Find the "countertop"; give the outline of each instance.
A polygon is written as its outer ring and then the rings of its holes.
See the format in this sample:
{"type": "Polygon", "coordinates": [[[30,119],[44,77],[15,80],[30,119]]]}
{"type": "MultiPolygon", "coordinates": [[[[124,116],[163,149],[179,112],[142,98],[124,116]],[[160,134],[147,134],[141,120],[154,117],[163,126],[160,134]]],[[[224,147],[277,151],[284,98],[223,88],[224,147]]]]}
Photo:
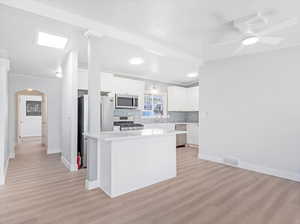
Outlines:
{"type": "Polygon", "coordinates": [[[139,123],[143,123],[145,125],[161,124],[199,124],[199,122],[153,122],[147,123],[143,122],[145,123],[141,122],[136,122],[139,123]]]}
{"type": "Polygon", "coordinates": [[[164,129],[145,129],[141,130],[128,131],[110,132],[102,132],[99,134],[85,134],[86,137],[96,139],[102,141],[112,141],[123,140],[141,138],[157,136],[173,135],[180,134],[184,134],[187,132],[185,131],[170,130],[164,129]]]}

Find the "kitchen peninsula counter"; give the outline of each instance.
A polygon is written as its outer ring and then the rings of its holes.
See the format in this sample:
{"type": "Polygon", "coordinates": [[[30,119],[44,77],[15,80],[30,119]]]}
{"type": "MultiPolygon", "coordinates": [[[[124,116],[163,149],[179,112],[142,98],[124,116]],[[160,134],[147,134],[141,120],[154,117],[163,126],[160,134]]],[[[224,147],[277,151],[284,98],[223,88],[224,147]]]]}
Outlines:
{"type": "Polygon", "coordinates": [[[176,134],[186,133],[179,131],[160,129],[143,129],[145,130],[133,131],[107,132],[103,132],[99,134],[86,134],[86,137],[97,143],[95,148],[90,147],[88,150],[97,150],[96,167],[93,167],[92,164],[88,164],[88,169],[97,169],[97,174],[96,178],[91,185],[101,188],[105,193],[111,197],[115,197],[168,179],[176,177],[176,134]]]}

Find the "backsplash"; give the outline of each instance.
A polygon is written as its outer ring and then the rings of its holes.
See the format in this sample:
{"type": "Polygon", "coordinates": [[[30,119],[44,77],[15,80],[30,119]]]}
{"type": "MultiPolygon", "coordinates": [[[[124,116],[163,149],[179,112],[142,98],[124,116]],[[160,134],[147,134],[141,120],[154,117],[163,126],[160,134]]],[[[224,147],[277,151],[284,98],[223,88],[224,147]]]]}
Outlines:
{"type": "Polygon", "coordinates": [[[177,122],[187,122],[196,123],[199,121],[199,117],[198,112],[169,112],[167,117],[147,118],[142,117],[142,113],[140,110],[122,109],[116,109],[114,112],[114,116],[117,117],[134,117],[135,122],[146,123],[158,123],[177,122]]]}
{"type": "Polygon", "coordinates": [[[135,117],[135,119],[140,117],[142,116],[142,112],[140,110],[126,109],[115,109],[114,112],[114,116],[117,117],[135,117]]]}
{"type": "Polygon", "coordinates": [[[186,112],[186,122],[189,122],[194,123],[194,122],[198,123],[199,121],[199,112],[195,112],[197,111],[193,112],[186,112]]]}
{"type": "Polygon", "coordinates": [[[196,112],[169,112],[169,121],[172,122],[182,122],[195,123],[199,122],[199,113],[195,111],[196,112]]]}

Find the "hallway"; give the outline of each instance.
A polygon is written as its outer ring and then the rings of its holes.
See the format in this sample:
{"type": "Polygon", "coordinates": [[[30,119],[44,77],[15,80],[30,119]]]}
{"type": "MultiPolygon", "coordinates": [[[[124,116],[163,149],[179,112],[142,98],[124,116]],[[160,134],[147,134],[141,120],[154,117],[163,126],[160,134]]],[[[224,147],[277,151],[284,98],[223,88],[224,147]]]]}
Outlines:
{"type": "Polygon", "coordinates": [[[113,199],[108,198],[101,190],[86,191],[84,187],[85,170],[73,173],[69,172],[60,161],[60,154],[46,155],[45,149],[37,143],[27,143],[18,149],[17,158],[11,161],[9,167],[7,185],[0,187],[0,224],[119,224],[161,224],[180,224],[184,223],[207,224],[298,224],[300,220],[299,210],[300,206],[300,187],[299,183],[226,166],[197,159],[198,150],[193,148],[183,148],[177,149],[177,177],[113,199]]]}
{"type": "Polygon", "coordinates": [[[41,215],[46,218],[49,211],[55,209],[60,202],[66,203],[68,198],[76,200],[75,194],[81,195],[85,193],[84,185],[85,171],[81,171],[76,173],[70,173],[61,162],[59,154],[46,155],[46,150],[41,144],[39,138],[34,141],[26,141],[18,147],[16,147],[16,159],[10,161],[7,176],[7,184],[4,186],[0,186],[0,224],[9,223],[35,224],[46,223],[44,219],[37,218],[41,215]]]}

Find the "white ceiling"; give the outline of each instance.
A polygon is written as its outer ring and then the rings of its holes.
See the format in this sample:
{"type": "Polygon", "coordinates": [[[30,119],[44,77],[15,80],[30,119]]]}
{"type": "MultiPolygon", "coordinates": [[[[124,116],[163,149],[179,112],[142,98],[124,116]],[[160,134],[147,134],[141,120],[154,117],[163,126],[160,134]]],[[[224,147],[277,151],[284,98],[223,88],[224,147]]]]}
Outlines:
{"type": "MultiPolygon", "coordinates": [[[[242,17],[258,11],[271,10],[275,12],[277,21],[288,18],[299,16],[300,0],[229,0],[225,1],[215,0],[189,0],[185,1],[179,0],[133,0],[129,1],[119,0],[88,0],[84,1],[64,0],[33,0],[16,1],[0,0],[0,3],[11,5],[23,4],[23,8],[29,5],[34,9],[32,2],[41,3],[90,19],[95,22],[109,25],[121,31],[128,32],[153,41],[169,48],[177,50],[205,61],[221,59],[231,57],[234,50],[238,47],[240,43],[234,43],[226,45],[214,45],[214,43],[235,39],[239,37],[237,33],[228,29],[228,21],[242,17]]],[[[75,47],[79,48],[79,64],[85,68],[87,64],[87,42],[83,36],[84,28],[79,28],[74,25],[68,25],[64,23],[5,6],[0,4],[0,49],[7,49],[12,63],[12,72],[25,74],[54,76],[56,70],[61,63],[66,51],[41,47],[35,44],[36,35],[38,30],[69,37],[72,41],[73,45],[68,48],[75,47]]],[[[135,47],[134,43],[126,43],[116,39],[104,37],[103,42],[104,64],[105,70],[123,74],[127,74],[144,78],[167,82],[182,83],[189,83],[196,80],[187,78],[186,74],[198,70],[194,60],[184,60],[168,55],[160,56],[149,52],[139,44],[135,47]],[[128,59],[137,56],[145,58],[145,65],[133,66],[128,64],[128,59]]],[[[283,32],[273,35],[285,37],[285,41],[277,46],[267,46],[260,44],[247,48],[238,55],[251,54],[293,46],[300,44],[300,26],[298,25],[283,32]]]]}
{"type": "MultiPolygon", "coordinates": [[[[69,48],[79,48],[79,66],[83,68],[87,68],[87,41],[83,34],[85,30],[80,28],[62,23],[57,21],[5,6],[0,4],[0,49],[4,49],[8,52],[8,56],[11,61],[11,73],[30,75],[40,75],[54,77],[56,72],[69,48]],[[70,40],[66,50],[61,50],[38,46],[36,40],[38,31],[42,31],[68,37],[70,40]]],[[[164,56],[163,57],[150,52],[149,49],[136,46],[117,40],[107,37],[102,37],[103,49],[102,63],[105,71],[147,79],[180,84],[189,84],[196,81],[195,79],[187,78],[186,74],[197,71],[195,62],[183,61],[175,58],[164,56]],[[134,66],[129,64],[128,60],[133,57],[142,57],[145,61],[144,65],[134,66]]]]}
{"type": "MultiPolygon", "coordinates": [[[[38,31],[43,31],[68,37],[69,38],[76,37],[79,32],[80,34],[80,29],[59,22],[35,15],[1,5],[0,6],[0,49],[6,50],[11,63],[11,72],[19,74],[32,75],[42,75],[55,77],[55,74],[65,55],[66,51],[39,46],[36,44],[38,31]]],[[[69,47],[71,47],[69,43],[69,47]]]]}
{"type": "MultiPolygon", "coordinates": [[[[227,22],[257,12],[268,10],[274,11],[276,16],[274,19],[279,21],[283,19],[300,16],[300,0],[228,0],[224,1],[220,0],[162,0],[133,0],[129,1],[119,0],[88,0],[84,1],[64,0],[37,0],[40,2],[90,18],[113,26],[123,30],[132,32],[161,42],[170,46],[176,47],[198,57],[204,57],[205,60],[213,60],[222,58],[231,57],[234,50],[238,47],[239,43],[234,43],[227,46],[220,46],[216,47],[212,44],[218,42],[225,40],[230,40],[237,37],[237,33],[228,30],[227,22]]],[[[294,31],[285,35],[281,33],[277,34],[283,36],[287,39],[283,43],[277,46],[265,46],[257,45],[243,51],[242,54],[247,54],[291,46],[300,43],[300,26],[287,30],[287,32],[294,31]]]]}
{"type": "MultiPolygon", "coordinates": [[[[165,56],[160,56],[150,52],[143,48],[125,43],[108,37],[102,37],[101,42],[101,47],[102,51],[101,58],[101,62],[105,71],[112,72],[120,74],[127,75],[145,79],[156,80],[164,82],[176,83],[183,84],[190,84],[191,82],[195,82],[195,78],[191,79],[186,76],[188,73],[197,72],[198,68],[196,64],[192,62],[187,61],[183,61],[179,59],[165,56]],[[141,65],[130,65],[128,61],[134,57],[139,57],[143,58],[145,62],[141,65]]],[[[81,49],[80,52],[86,52],[81,55],[79,59],[80,63],[83,68],[87,67],[87,52],[85,49],[81,49]]],[[[82,48],[85,45],[81,44],[82,48]]]]}

